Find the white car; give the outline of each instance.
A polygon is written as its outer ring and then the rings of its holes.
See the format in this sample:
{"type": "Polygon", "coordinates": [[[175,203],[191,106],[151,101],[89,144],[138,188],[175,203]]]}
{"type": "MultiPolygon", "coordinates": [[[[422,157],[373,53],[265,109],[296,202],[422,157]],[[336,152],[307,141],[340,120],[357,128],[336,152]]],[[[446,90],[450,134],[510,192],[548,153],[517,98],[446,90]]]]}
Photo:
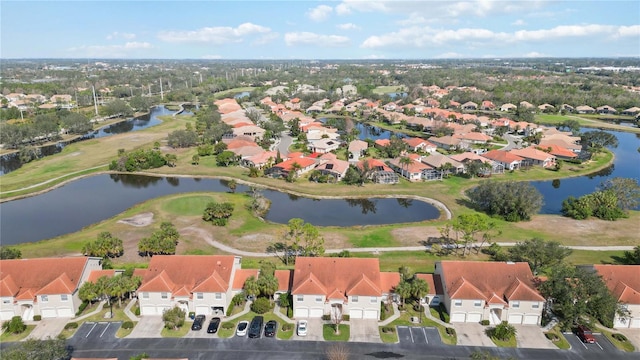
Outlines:
{"type": "Polygon", "coordinates": [[[242,337],[247,335],[248,328],[249,322],[247,321],[242,321],[238,323],[236,333],[237,336],[242,337]]]}
{"type": "Polygon", "coordinates": [[[300,336],[305,336],[307,335],[308,323],[306,320],[300,320],[297,325],[297,335],[300,336]]]}

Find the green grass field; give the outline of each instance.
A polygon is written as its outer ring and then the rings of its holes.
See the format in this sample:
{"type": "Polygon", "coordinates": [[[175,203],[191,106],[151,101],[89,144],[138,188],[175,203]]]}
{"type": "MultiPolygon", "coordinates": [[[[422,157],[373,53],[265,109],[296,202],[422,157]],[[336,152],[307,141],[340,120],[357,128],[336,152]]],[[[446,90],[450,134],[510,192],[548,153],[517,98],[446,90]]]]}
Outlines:
{"type": "Polygon", "coordinates": [[[402,86],[379,86],[371,91],[375,94],[382,95],[384,94],[398,92],[402,92],[407,91],[405,87],[401,85],[402,86]]]}

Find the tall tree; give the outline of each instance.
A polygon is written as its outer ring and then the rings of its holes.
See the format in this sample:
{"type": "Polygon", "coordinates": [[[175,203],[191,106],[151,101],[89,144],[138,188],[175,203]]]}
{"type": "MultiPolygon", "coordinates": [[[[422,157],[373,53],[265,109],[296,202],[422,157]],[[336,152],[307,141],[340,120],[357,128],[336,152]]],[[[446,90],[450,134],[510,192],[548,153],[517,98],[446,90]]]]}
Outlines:
{"type": "Polygon", "coordinates": [[[499,182],[487,180],[482,182],[478,186],[466,191],[470,200],[476,207],[490,215],[498,215],[508,221],[514,221],[529,220],[533,214],[536,214],[541,208],[543,204],[543,196],[534,186],[527,182],[515,182],[513,181],[499,182]]]}
{"type": "Polygon", "coordinates": [[[636,208],[640,203],[640,186],[636,179],[630,178],[615,177],[614,178],[603,181],[598,188],[601,191],[611,190],[617,199],[618,207],[623,210],[626,211],[636,208]]]}
{"type": "Polygon", "coordinates": [[[548,241],[538,238],[535,238],[516,243],[516,245],[508,250],[510,260],[520,262],[528,262],[533,273],[537,274],[545,269],[559,264],[572,253],[571,249],[563,246],[559,243],[554,241],[548,241]]]}

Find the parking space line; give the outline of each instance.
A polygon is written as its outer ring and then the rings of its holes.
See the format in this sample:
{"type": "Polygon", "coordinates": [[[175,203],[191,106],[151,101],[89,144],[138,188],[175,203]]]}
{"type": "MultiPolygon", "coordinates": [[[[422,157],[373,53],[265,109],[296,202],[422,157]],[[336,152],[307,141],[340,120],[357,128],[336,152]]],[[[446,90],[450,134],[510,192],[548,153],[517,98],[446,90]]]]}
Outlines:
{"type": "Polygon", "coordinates": [[[597,344],[599,348],[604,351],[604,350],[601,345],[597,342],[596,341],[596,346],[597,344]]]}
{"type": "Polygon", "coordinates": [[[415,342],[413,337],[413,333],[410,328],[409,331],[411,338],[412,343],[413,343],[415,342]]]}
{"type": "Polygon", "coordinates": [[[92,327],[89,331],[85,337],[86,338],[88,338],[91,333],[97,325],[97,323],[94,323],[92,327]]]}
{"type": "Polygon", "coordinates": [[[105,333],[109,327],[110,325],[110,323],[107,323],[107,325],[100,335],[101,338],[105,333]]]}
{"type": "Polygon", "coordinates": [[[575,335],[578,340],[581,345],[582,343],[582,345],[585,349],[589,349],[588,348],[580,338],[576,335],[575,335]]]}
{"type": "Polygon", "coordinates": [[[426,330],[423,326],[422,330],[425,337],[425,340],[427,344],[429,344],[426,332],[426,330]]]}

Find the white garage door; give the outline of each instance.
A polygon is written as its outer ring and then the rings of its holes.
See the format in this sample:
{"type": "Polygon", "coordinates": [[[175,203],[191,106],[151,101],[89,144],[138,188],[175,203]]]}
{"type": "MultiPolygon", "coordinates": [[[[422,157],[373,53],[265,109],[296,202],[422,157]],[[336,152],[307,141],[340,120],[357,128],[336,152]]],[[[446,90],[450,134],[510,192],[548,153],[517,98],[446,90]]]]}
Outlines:
{"type": "Polygon", "coordinates": [[[363,317],[363,310],[361,309],[351,309],[349,313],[350,319],[362,319],[363,317]]]}
{"type": "Polygon", "coordinates": [[[450,317],[450,322],[454,323],[455,322],[465,322],[465,313],[452,313],[450,317]]]}
{"type": "Polygon", "coordinates": [[[513,324],[522,324],[523,316],[524,315],[518,314],[510,314],[508,318],[508,323],[513,324]]]}
{"type": "Polygon", "coordinates": [[[58,313],[58,317],[73,317],[74,315],[73,311],[69,308],[58,308],[57,313],[58,313]]]}
{"type": "Polygon", "coordinates": [[[14,312],[11,310],[7,310],[9,311],[0,311],[0,320],[9,320],[14,316],[14,312]]]}
{"type": "Polygon", "coordinates": [[[525,315],[524,320],[524,324],[531,325],[536,325],[538,324],[539,316],[537,315],[525,315]]]}
{"type": "Polygon", "coordinates": [[[143,306],[141,309],[141,315],[159,315],[158,309],[154,306],[143,306]]]}
{"type": "Polygon", "coordinates": [[[467,316],[466,322],[468,322],[479,323],[482,319],[482,314],[478,313],[469,313],[467,316]]]}
{"type": "Polygon", "coordinates": [[[324,312],[322,308],[314,308],[310,309],[310,317],[313,318],[320,318],[322,317],[324,312]]]}
{"type": "Polygon", "coordinates": [[[640,318],[632,318],[630,322],[630,326],[631,328],[640,329],[640,318]]]}
{"type": "Polygon", "coordinates": [[[204,315],[208,315],[210,314],[208,306],[197,306],[196,309],[196,315],[200,315],[200,314],[204,315]]]}
{"type": "Polygon", "coordinates": [[[378,319],[378,311],[376,310],[365,310],[364,314],[364,318],[367,319],[378,319]]]}
{"type": "Polygon", "coordinates": [[[42,312],[42,318],[53,318],[57,317],[57,313],[55,309],[43,309],[42,312]]]}
{"type": "Polygon", "coordinates": [[[308,318],[309,316],[309,309],[307,308],[296,308],[294,313],[294,317],[299,318],[308,318]]]}

